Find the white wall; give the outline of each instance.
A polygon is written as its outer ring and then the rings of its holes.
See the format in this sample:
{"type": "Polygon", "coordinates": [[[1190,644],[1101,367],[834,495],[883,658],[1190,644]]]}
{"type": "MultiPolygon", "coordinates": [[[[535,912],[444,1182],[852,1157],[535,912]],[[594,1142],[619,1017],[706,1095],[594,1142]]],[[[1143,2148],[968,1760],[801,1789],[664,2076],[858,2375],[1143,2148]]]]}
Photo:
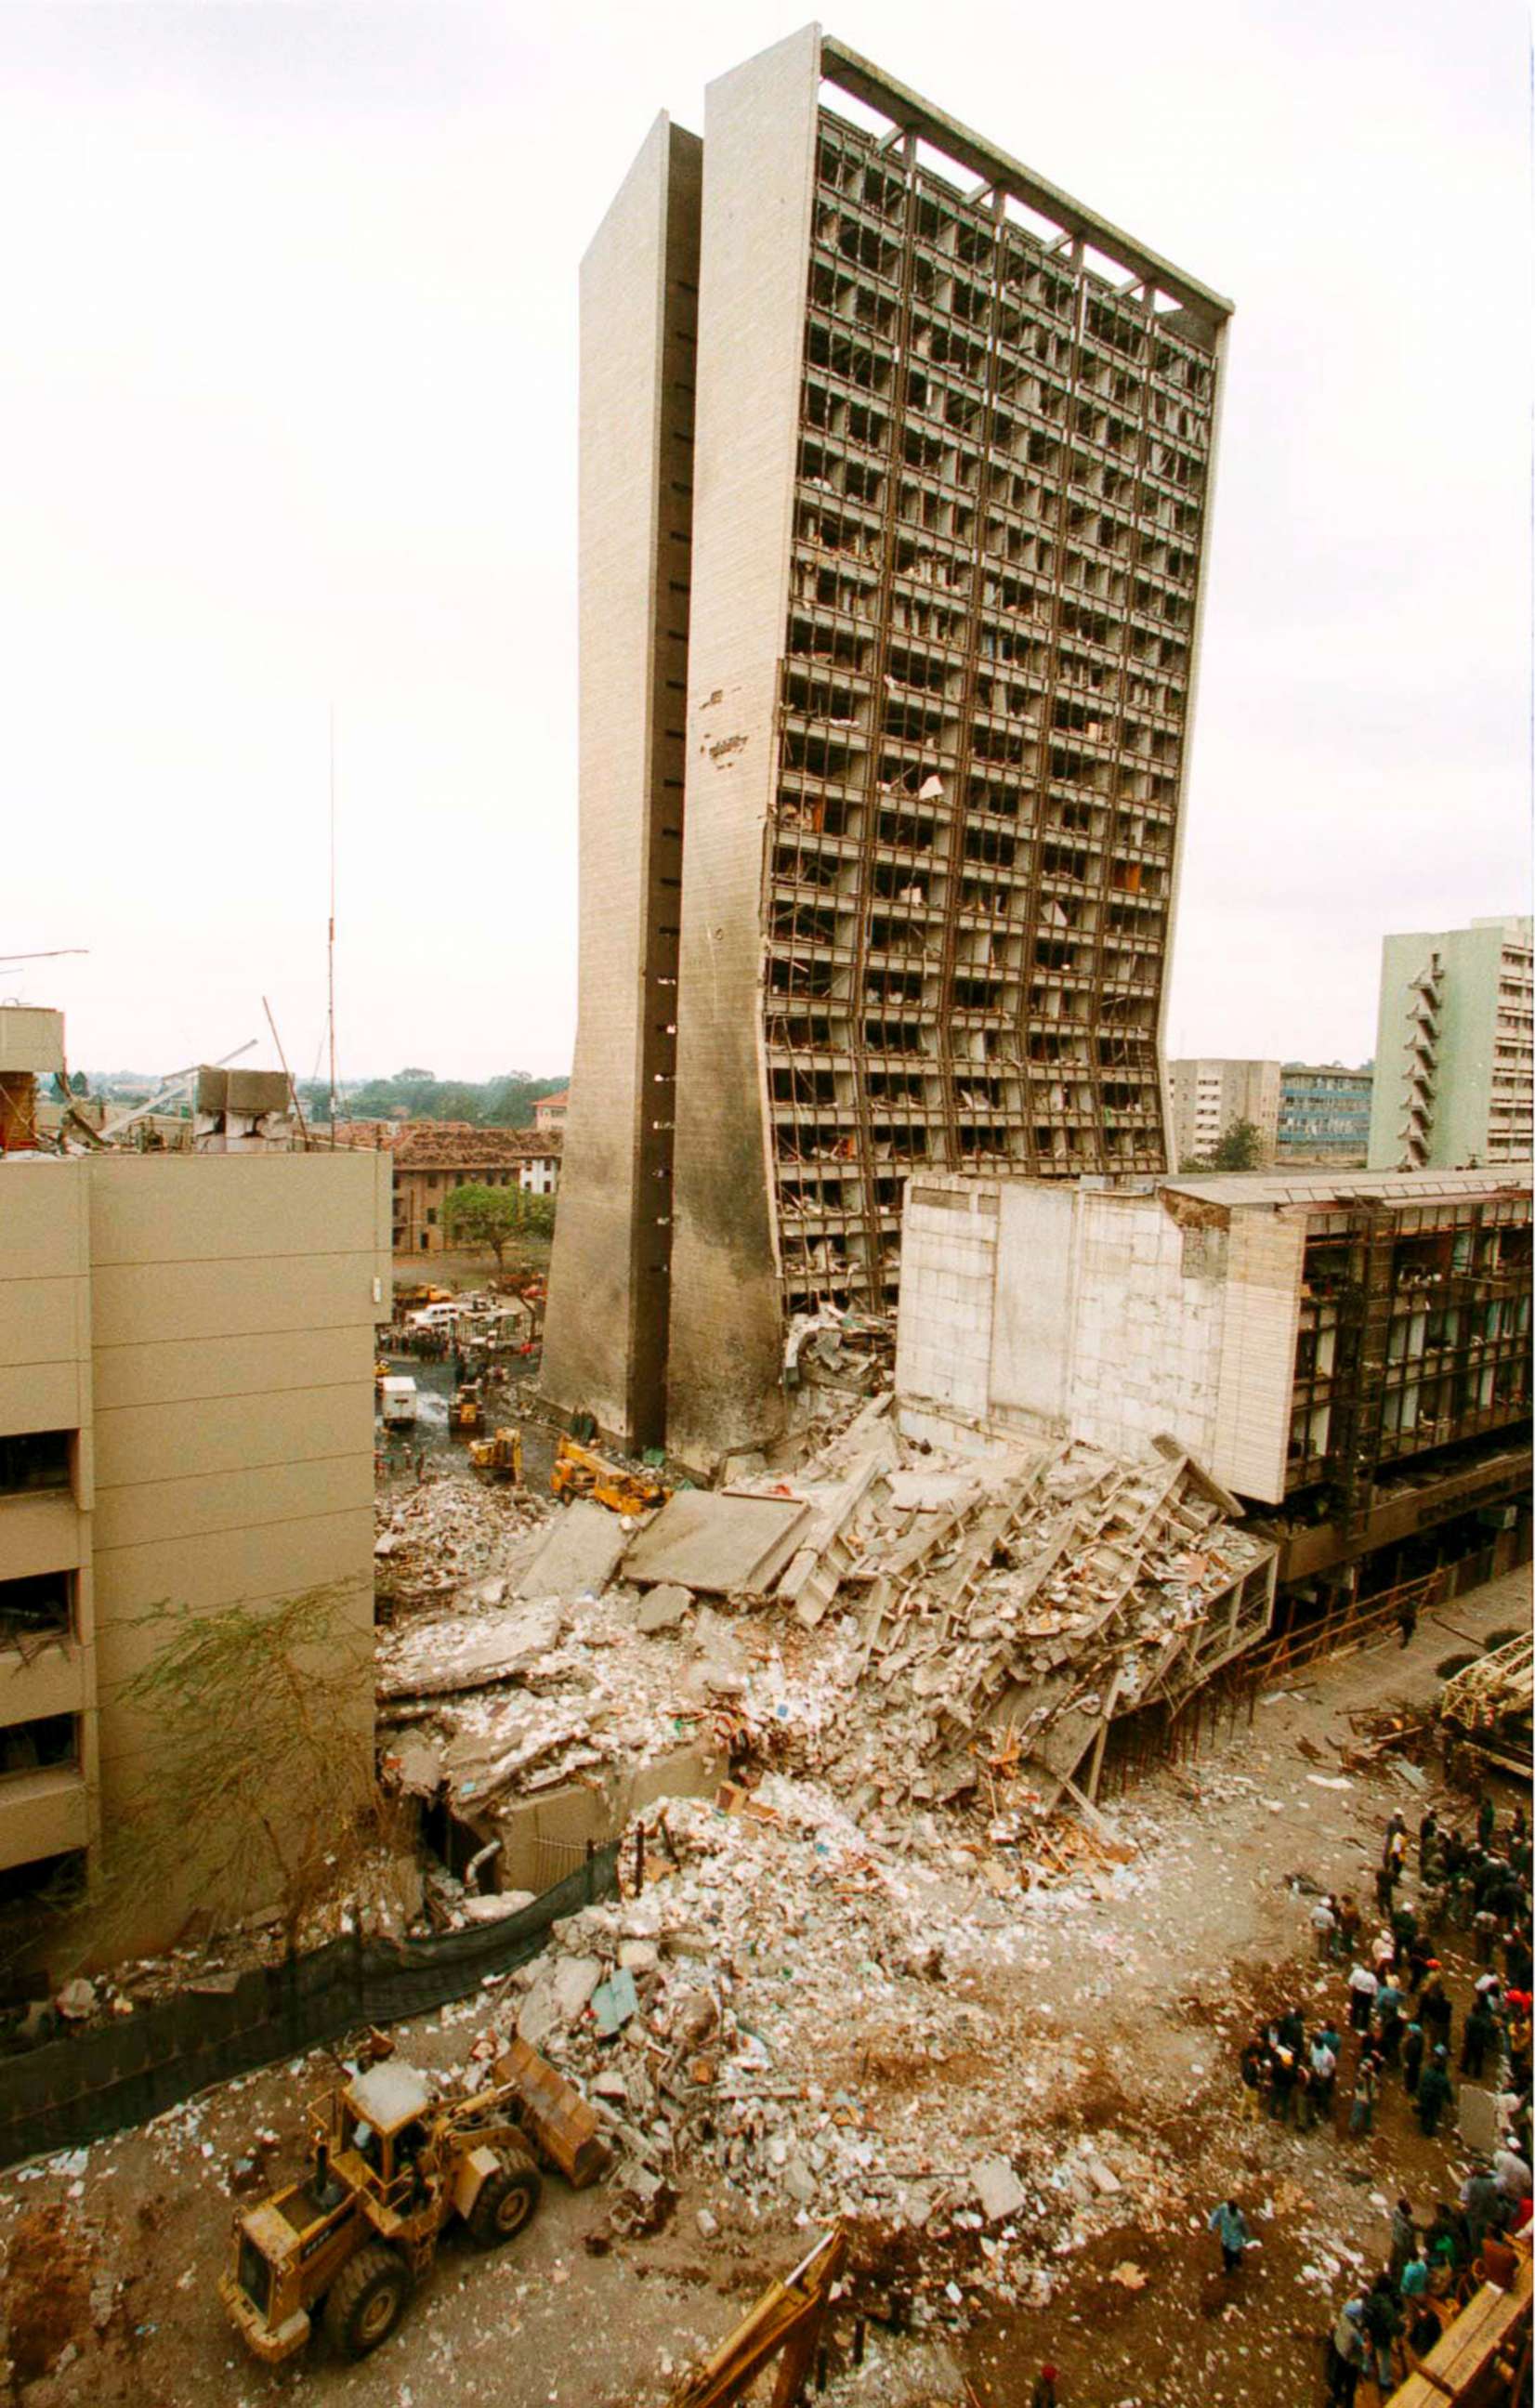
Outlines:
{"type": "Polygon", "coordinates": [[[902,1271],[896,1376],[897,1398],[933,1402],[963,1416],[984,1420],[990,1410],[994,1303],[998,1225],[998,1182],[957,1178],[911,1180],[907,1188],[902,1241],[902,1271]]]}

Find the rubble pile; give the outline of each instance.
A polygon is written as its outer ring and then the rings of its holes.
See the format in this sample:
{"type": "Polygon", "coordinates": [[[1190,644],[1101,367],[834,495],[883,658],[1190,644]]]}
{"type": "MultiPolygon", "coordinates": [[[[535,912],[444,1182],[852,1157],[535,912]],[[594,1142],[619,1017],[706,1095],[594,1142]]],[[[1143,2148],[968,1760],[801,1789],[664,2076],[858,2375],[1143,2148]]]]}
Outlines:
{"type": "Polygon", "coordinates": [[[504,1581],[521,1566],[530,1540],[556,1510],[552,1503],[507,1487],[486,1487],[466,1475],[452,1480],[434,1481],[402,1496],[380,1495],[376,1511],[375,1584],[379,1598],[399,1606],[438,1601],[498,1576],[504,1581]]]}
{"type": "MultiPolygon", "coordinates": [[[[984,1778],[995,1806],[998,1780],[1024,1773],[1014,1805],[1048,1810],[1057,1802],[1094,1739],[1112,1716],[1162,1694],[1173,1704],[1214,1668],[1206,1632],[1213,1609],[1272,1560],[1270,1547],[1226,1522],[1220,1494],[1181,1453],[1148,1465],[1120,1463],[1077,1444],[956,1492],[954,1482],[890,1479],[882,1521],[843,1585],[868,1598],[860,1627],[859,1682],[881,1697],[877,1717],[867,1715],[835,1774],[854,1786],[868,1781],[882,1799],[968,1798],[984,1778]],[[914,1494],[919,1508],[903,1531],[897,1508],[914,1494]]],[[[1267,1626],[1270,1583],[1261,1577],[1232,1611],[1222,1652],[1237,1653],[1267,1626]]]]}
{"type": "Polygon", "coordinates": [[[1176,2172],[1144,2136],[1083,2132],[1063,2150],[1059,2128],[1072,2096],[1096,2078],[1094,2051],[1043,2027],[1028,2050],[986,2000],[986,1977],[1013,1966],[1026,1942],[1026,1900],[1000,1908],[960,1852],[935,1839],[926,1861],[858,1826],[823,1787],[768,1774],[750,1799],[668,1804],[661,1875],[629,1901],[590,1908],[555,1928],[551,1953],[518,1974],[517,2031],[579,2082],[603,2115],[619,2156],[617,2219],[639,2225],[683,2174],[712,2176],[722,2208],[811,2222],[839,2214],[953,2244],[967,2268],[941,2314],[960,2307],[964,2280],[1003,2300],[1048,2299],[1051,2263],[1124,2219],[1122,2191],[1133,2188],[1143,2229],[1175,2214],[1176,2172]]]}

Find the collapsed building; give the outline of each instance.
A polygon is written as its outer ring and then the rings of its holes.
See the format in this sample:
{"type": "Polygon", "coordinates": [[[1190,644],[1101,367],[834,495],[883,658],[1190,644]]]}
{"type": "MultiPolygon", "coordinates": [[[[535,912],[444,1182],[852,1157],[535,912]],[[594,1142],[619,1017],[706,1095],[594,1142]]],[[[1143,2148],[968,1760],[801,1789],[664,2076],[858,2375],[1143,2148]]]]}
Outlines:
{"type": "Polygon", "coordinates": [[[545,1395],[626,1444],[659,1444],[702,1467],[782,1427],[786,1332],[822,1304],[884,1312],[898,1295],[902,1183],[909,1172],[992,1163],[1051,1177],[1166,1168],[1169,1144],[1159,1062],[1227,301],[812,25],[710,86],[703,142],[661,118],[591,245],[581,275],[581,1012],[546,1340],[545,1395]]]}
{"type": "Polygon", "coordinates": [[[1269,1632],[1274,1592],[1276,1549],[1237,1524],[1234,1501],[1173,1441],[1132,1461],[1071,1442],[1000,1447],[972,1461],[901,1437],[888,1394],[873,1399],[801,1469],[710,1492],[680,1489],[654,1516],[621,1517],[578,1502],[543,1528],[514,1530],[490,1578],[466,1578],[436,1612],[413,1615],[381,1643],[379,1720],[394,1778],[425,1802],[440,1852],[460,1875],[478,1868],[466,1890],[536,1891],[659,1798],[714,1795],[728,1777],[770,1768],[818,1781],[861,1816],[975,1812],[1021,1880],[1057,1806],[1091,1816],[1097,1795],[1269,1632]]]}

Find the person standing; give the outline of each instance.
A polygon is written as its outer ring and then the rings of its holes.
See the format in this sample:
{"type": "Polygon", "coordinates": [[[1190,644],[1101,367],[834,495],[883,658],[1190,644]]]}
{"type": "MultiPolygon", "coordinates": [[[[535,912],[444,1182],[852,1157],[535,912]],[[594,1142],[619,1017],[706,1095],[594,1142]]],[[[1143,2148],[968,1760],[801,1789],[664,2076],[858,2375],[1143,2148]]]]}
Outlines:
{"type": "Polygon", "coordinates": [[[1411,1643],[1415,1632],[1417,1618],[1418,1603],[1416,1594],[1410,1589],[1399,1601],[1396,1616],[1400,1635],[1400,1648],[1405,1651],[1411,1643]]]}
{"type": "Polygon", "coordinates": [[[1436,2135],[1441,2115],[1445,2106],[1453,2104],[1454,2093],[1447,2068],[1447,2049],[1442,2044],[1435,2047],[1432,2057],[1421,2076],[1417,2088],[1415,2105],[1420,2127],[1426,2137],[1432,2138],[1436,2135]]]}
{"type": "Polygon", "coordinates": [[[1430,1806],[1420,1820],[1417,1842],[1420,1875],[1423,1871],[1426,1858],[1431,1856],[1439,1827],[1435,1811],[1430,1806]]]}
{"type": "Polygon", "coordinates": [[[1395,2385],[1394,2345],[1404,2325],[1395,2299],[1391,2277],[1384,2272],[1376,2277],[1364,2302],[1363,2328],[1372,2356],[1376,2384],[1384,2401],[1395,2385]]]}
{"type": "Polygon", "coordinates": [[[1466,2215],[1472,2256],[1479,2255],[1488,2231],[1499,2227],[1503,2213],[1503,2198],[1496,2175],[1486,2164],[1479,2161],[1474,2165],[1459,2194],[1461,2206],[1466,2215]]]}
{"type": "Polygon", "coordinates": [[[1356,1954],[1362,1919],[1360,1910],[1352,1894],[1343,1893],[1338,1899],[1338,1929],[1335,1954],[1339,1959],[1353,1959],[1356,1954]]]}
{"type": "Polygon", "coordinates": [[[1346,2302],[1339,2314],[1329,2339],[1328,2370],[1328,2408],[1353,2408],[1367,2350],[1363,2331],[1364,2300],[1358,2297],[1346,2302]]]}
{"type": "Polygon", "coordinates": [[[1442,1969],[1431,1961],[1419,2000],[1419,2011],[1425,2030],[1433,2045],[1448,2054],[1453,2022],[1453,2007],[1445,1989],[1442,1969]]]}
{"type": "Polygon", "coordinates": [[[1401,2053],[1401,2068],[1406,2096],[1410,2100],[1414,2098],[1421,2073],[1426,2045],[1424,2027],[1415,2015],[1407,2025],[1403,2034],[1401,2053]]]}
{"type": "Polygon", "coordinates": [[[1244,2116],[1255,2121],[1261,2115],[1264,2093],[1269,2080],[1270,2054],[1267,2040],[1259,2028],[1250,2038],[1243,2049],[1240,2065],[1244,2116]]]}
{"type": "Polygon", "coordinates": [[[1241,2210],[1235,2199],[1227,2199],[1213,2209],[1207,2220],[1207,2228],[1217,2235],[1222,2250],[1224,2274],[1232,2275],[1241,2271],[1245,2248],[1250,2237],[1241,2210]]]}
{"type": "Polygon", "coordinates": [[[1477,1815],[1477,1838],[1479,1845],[1485,1851],[1489,1848],[1493,1837],[1496,1821],[1496,1811],[1490,1793],[1485,1788],[1479,1798],[1477,1815]]]}
{"type": "Polygon", "coordinates": [[[1311,2045],[1311,2095],[1315,2115],[1329,2121],[1333,2112],[1334,2093],[1338,2058],[1336,2034],[1321,2030],[1314,2036],[1311,2045]]]}
{"type": "Polygon", "coordinates": [[[1369,2133],[1372,2130],[1373,2112],[1379,2086],[1377,2065],[1373,2054],[1367,2048],[1361,2056],[1353,2085],[1349,2128],[1351,2138],[1369,2133]]]}
{"type": "Polygon", "coordinates": [[[1402,2030],[1402,1994],[1393,1979],[1387,1979],[1379,1985],[1375,2004],[1375,2015],[1379,2050],[1383,2065],[1391,2066],[1397,2062],[1402,2030]]]}
{"type": "Polygon", "coordinates": [[[1399,2287],[1403,2268],[1417,2252],[1417,2232],[1410,2202],[1405,2197],[1399,2197],[1392,2213],[1388,2265],[1393,2283],[1399,2287]]]}
{"type": "Polygon", "coordinates": [[[1499,2026],[1486,1996],[1479,1996],[1472,2004],[1465,2023],[1459,2063],[1460,2071],[1474,2083],[1481,2083],[1485,2057],[1488,2050],[1497,2046],[1499,2026]]]}
{"type": "Polygon", "coordinates": [[[1311,1917],[1318,1962],[1325,1964],[1331,1960],[1338,1924],[1335,1898],[1329,1893],[1317,1901],[1311,1917]]]}
{"type": "Polygon", "coordinates": [[[1059,2408],[1058,2381],[1057,2371],[1054,2364],[1046,2363],[1041,2368],[1031,2393],[1030,2408],[1059,2408]]]}
{"type": "Polygon", "coordinates": [[[1356,1961],[1352,1968],[1348,1980],[1350,2026],[1355,2031],[1363,2033],[1368,2031],[1378,1986],[1376,1976],[1366,1965],[1356,1961]]]}

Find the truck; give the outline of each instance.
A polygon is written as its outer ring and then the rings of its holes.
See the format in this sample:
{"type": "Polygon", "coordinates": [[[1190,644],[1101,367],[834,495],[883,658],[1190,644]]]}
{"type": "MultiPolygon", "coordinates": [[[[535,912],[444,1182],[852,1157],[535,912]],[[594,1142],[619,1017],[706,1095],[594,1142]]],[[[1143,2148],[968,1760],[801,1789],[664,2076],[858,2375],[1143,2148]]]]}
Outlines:
{"type": "Polygon", "coordinates": [[[417,1416],[417,1388],[415,1379],[407,1375],[390,1375],[378,1382],[382,1423],[386,1428],[411,1427],[417,1416]]]}
{"type": "Polygon", "coordinates": [[[380,2057],[310,2105],[308,2172],[235,2217],[231,2263],[217,2286],[225,2315],[252,2355],[266,2364],[280,2364],[305,2347],[317,2321],[335,2352],[354,2361],[370,2354],[394,2333],[448,2226],[460,2222],[479,2247],[489,2249],[515,2239],[538,2211],[544,2164],[556,2166],[577,2188],[597,2178],[610,2160],[591,2106],[527,2043],[518,2039],[495,2065],[494,2084],[479,2091],[451,2090],[436,2098],[423,2073],[394,2057],[390,2042],[378,2035],[380,2057]]]}

